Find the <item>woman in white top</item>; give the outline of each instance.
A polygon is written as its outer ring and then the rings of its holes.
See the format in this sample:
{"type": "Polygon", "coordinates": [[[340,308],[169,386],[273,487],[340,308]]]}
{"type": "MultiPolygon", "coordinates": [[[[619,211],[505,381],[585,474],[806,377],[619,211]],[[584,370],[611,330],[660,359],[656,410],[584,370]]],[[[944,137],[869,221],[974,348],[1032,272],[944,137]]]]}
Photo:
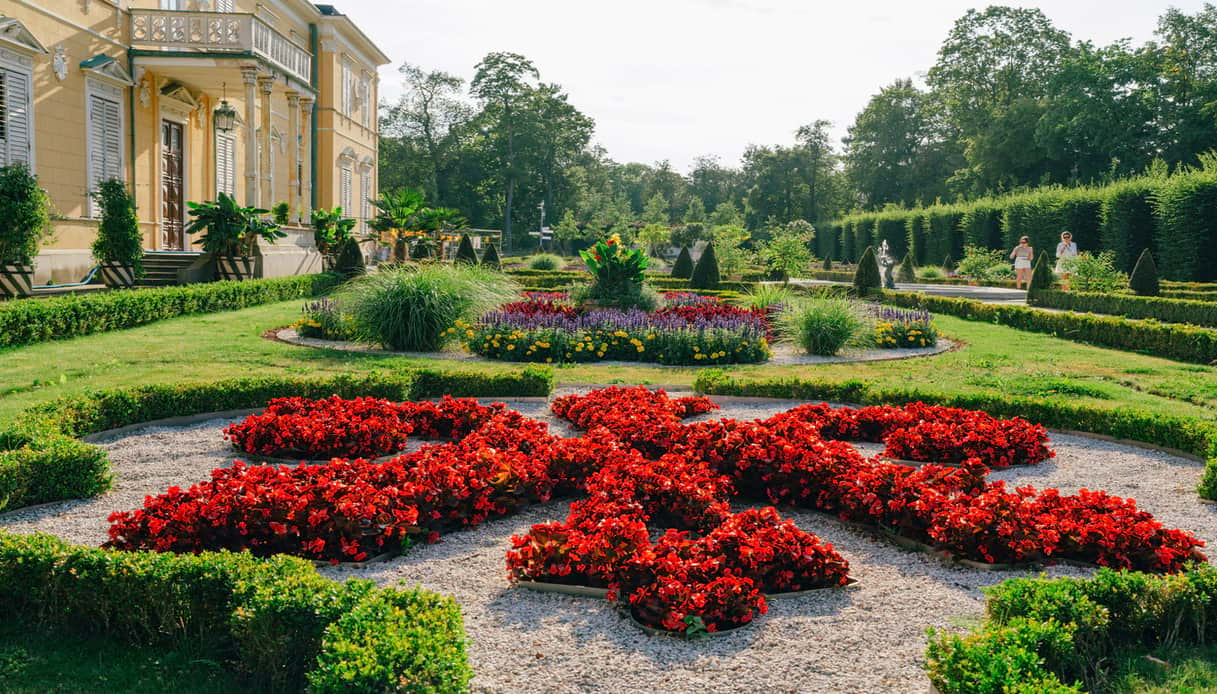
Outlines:
{"type": "Polygon", "coordinates": [[[1056,256],[1057,260],[1055,268],[1055,272],[1061,277],[1063,290],[1069,291],[1069,280],[1072,274],[1072,264],[1064,261],[1078,257],[1078,251],[1077,245],[1073,242],[1071,233],[1067,231],[1061,234],[1061,241],[1058,245],[1056,251],[1056,256]]]}
{"type": "Polygon", "coordinates": [[[1032,260],[1034,257],[1034,249],[1029,243],[1029,237],[1024,236],[1020,238],[1019,243],[1010,254],[1010,258],[1014,260],[1014,268],[1016,276],[1016,287],[1023,290],[1029,283],[1032,271],[1032,260]]]}

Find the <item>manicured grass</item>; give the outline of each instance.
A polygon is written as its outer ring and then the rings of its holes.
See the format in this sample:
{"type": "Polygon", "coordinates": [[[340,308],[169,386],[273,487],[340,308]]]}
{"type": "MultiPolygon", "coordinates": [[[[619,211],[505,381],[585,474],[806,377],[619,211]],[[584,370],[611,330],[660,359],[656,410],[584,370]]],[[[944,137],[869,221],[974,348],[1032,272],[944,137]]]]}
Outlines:
{"type": "Polygon", "coordinates": [[[1167,666],[1138,655],[1130,655],[1123,658],[1120,667],[1114,675],[1109,690],[1114,694],[1199,694],[1217,691],[1217,646],[1174,649],[1152,654],[1167,666]]]}
{"type": "MultiPolygon", "coordinates": [[[[262,333],[298,319],[302,302],[292,301],[225,313],[178,318],[134,329],[0,351],[0,422],[33,403],[89,389],[158,383],[210,381],[227,377],[384,372],[420,365],[449,370],[494,372],[519,368],[518,364],[413,359],[304,348],[262,339],[262,333]]],[[[1181,415],[1217,419],[1217,369],[1080,344],[1058,338],[938,315],[935,321],[943,335],[966,343],[963,349],[934,357],[884,362],[810,366],[756,365],[733,367],[735,374],[753,378],[815,374],[818,378],[863,379],[891,386],[933,385],[936,390],[969,393],[996,393],[1060,399],[1103,407],[1130,405],[1181,415]]],[[[690,386],[699,371],[691,368],[659,368],[651,366],[582,364],[556,367],[557,380],[563,384],[618,383],[677,386],[690,386]]]]}
{"type": "Polygon", "coordinates": [[[219,694],[249,690],[236,676],[211,659],[186,652],[131,647],[104,640],[45,634],[16,624],[0,626],[0,690],[12,694],[41,694],[49,692],[113,692],[158,694],[171,691],[177,694],[219,694]]]}

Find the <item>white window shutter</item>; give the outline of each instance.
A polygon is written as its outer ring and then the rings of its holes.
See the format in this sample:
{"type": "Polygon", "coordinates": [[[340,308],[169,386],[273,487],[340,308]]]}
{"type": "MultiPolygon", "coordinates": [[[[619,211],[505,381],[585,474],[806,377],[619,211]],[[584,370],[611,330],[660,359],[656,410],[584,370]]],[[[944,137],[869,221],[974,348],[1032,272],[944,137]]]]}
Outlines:
{"type": "Polygon", "coordinates": [[[102,181],[113,178],[123,178],[122,161],[122,137],[120,107],[118,101],[96,94],[90,94],[88,101],[88,159],[89,191],[96,191],[102,181]]]}
{"type": "MultiPolygon", "coordinates": [[[[370,216],[370,211],[371,205],[370,201],[371,195],[371,173],[364,173],[361,177],[361,189],[360,212],[360,217],[363,221],[362,226],[366,232],[367,229],[367,221],[370,216]]],[[[351,212],[346,216],[352,216],[351,212]]]]}
{"type": "Polygon", "coordinates": [[[235,196],[235,171],[236,157],[235,148],[236,144],[234,136],[230,133],[216,133],[216,183],[217,193],[222,192],[230,196],[235,196]]]}
{"type": "Polygon", "coordinates": [[[343,208],[344,213],[349,215],[352,208],[351,200],[352,190],[352,170],[345,167],[341,169],[340,194],[340,204],[343,208]]]}
{"type": "Polygon", "coordinates": [[[25,73],[0,67],[0,148],[0,165],[9,165],[17,163],[32,164],[32,120],[30,110],[30,76],[25,73]]]}
{"type": "Polygon", "coordinates": [[[235,12],[235,0],[216,0],[215,5],[215,12],[235,12]]]}

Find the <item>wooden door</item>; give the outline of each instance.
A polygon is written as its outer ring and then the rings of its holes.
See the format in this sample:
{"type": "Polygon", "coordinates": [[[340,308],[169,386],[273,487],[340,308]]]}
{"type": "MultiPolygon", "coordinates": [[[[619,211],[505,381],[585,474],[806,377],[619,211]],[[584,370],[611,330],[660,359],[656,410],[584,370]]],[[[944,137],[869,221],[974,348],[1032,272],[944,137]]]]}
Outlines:
{"type": "Polygon", "coordinates": [[[184,232],[184,178],[183,125],[165,119],[162,124],[162,250],[188,250],[184,232]]]}

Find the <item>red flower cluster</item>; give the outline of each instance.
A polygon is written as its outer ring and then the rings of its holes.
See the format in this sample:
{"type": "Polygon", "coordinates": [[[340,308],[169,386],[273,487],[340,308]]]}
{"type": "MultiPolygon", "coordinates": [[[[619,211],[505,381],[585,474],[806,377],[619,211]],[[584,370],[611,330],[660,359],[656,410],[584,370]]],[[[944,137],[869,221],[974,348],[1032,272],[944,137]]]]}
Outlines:
{"type": "Polygon", "coordinates": [[[568,302],[568,295],[564,293],[533,292],[525,294],[526,300],[504,304],[497,309],[499,313],[504,314],[528,316],[547,316],[556,315],[571,318],[577,317],[578,313],[577,309],[568,302]]]}
{"type": "Polygon", "coordinates": [[[744,321],[752,322],[761,327],[767,327],[768,315],[764,309],[747,309],[730,304],[717,299],[713,299],[709,301],[671,305],[653,312],[652,316],[658,318],[674,317],[691,324],[719,317],[734,318],[744,321]]]}
{"type": "Polygon", "coordinates": [[[544,424],[503,408],[466,399],[397,404],[371,399],[274,400],[266,412],[229,429],[229,437],[257,451],[313,453],[357,448],[372,454],[412,436],[443,441],[381,463],[340,459],[316,466],[245,466],[216,470],[208,481],[146,499],[142,509],[112,514],[109,548],[167,551],[248,550],[259,555],[286,553],[336,561],[400,549],[414,541],[435,541],[442,532],[474,525],[562,493],[581,493],[565,522],[539,525],[514,541],[506,560],[511,578],[609,587],[646,624],[669,630],[725,629],[745,623],[766,609],[763,594],[844,584],[848,564],[832,548],[767,508],[732,515],[728,503],[735,497],[824,511],[915,539],[977,561],[1000,562],[1069,558],[1129,569],[1172,572],[1201,556],[1202,543],[1186,532],[1166,528],[1131,500],[1084,490],[1074,496],[1022,487],[1013,491],[986,479],[989,466],[1030,463],[1050,457],[1043,428],[1018,420],[997,420],[983,413],[921,405],[851,409],[808,404],[760,421],[713,420],[686,424],[683,419],[716,409],[707,398],[672,398],[662,391],[615,387],[555,400],[552,411],[588,432],[580,438],[554,438],[544,424]],[[888,453],[961,464],[913,467],[864,457],[844,440],[887,441],[888,453]],[[652,543],[652,530],[669,531],[652,543]]]}
{"type": "Polygon", "coordinates": [[[478,428],[493,415],[503,410],[503,405],[484,406],[471,399],[454,399],[446,396],[440,403],[393,403],[387,400],[366,397],[347,400],[335,396],[320,400],[293,397],[272,400],[264,411],[226,428],[224,434],[239,449],[254,455],[302,459],[317,459],[339,457],[376,457],[397,452],[404,447],[411,432],[427,438],[459,438],[478,428]]]}

